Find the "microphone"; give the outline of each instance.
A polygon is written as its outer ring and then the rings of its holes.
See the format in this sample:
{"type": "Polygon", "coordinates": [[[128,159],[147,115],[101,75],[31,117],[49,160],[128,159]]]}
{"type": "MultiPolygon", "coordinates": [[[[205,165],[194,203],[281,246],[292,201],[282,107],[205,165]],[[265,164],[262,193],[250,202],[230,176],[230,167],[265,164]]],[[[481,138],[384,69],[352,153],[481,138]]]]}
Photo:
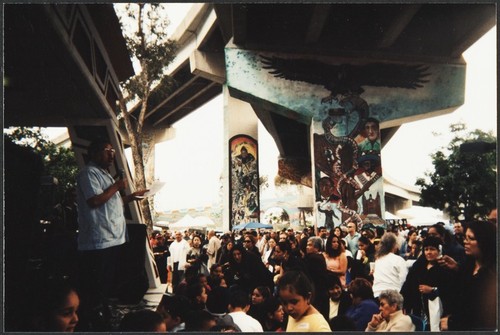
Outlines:
{"type": "Polygon", "coordinates": [[[124,179],[124,171],[123,169],[119,169],[118,171],[118,175],[119,179],[122,179],[120,180],[124,179]]]}

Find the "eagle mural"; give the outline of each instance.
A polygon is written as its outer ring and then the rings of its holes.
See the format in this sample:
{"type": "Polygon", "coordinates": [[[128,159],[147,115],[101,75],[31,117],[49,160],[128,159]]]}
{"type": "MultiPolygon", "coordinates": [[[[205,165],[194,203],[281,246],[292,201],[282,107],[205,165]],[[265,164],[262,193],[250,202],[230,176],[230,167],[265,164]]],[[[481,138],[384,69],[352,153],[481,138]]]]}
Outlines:
{"type": "Polygon", "coordinates": [[[263,68],[267,70],[276,77],[297,81],[302,81],[323,86],[330,91],[330,95],[322,99],[322,103],[329,102],[342,96],[361,95],[364,91],[363,86],[394,87],[410,89],[414,89],[422,87],[428,80],[427,66],[419,65],[412,65],[381,63],[371,63],[363,65],[355,65],[347,64],[333,65],[314,60],[294,59],[287,59],[274,56],[270,57],[260,55],[263,68]]]}

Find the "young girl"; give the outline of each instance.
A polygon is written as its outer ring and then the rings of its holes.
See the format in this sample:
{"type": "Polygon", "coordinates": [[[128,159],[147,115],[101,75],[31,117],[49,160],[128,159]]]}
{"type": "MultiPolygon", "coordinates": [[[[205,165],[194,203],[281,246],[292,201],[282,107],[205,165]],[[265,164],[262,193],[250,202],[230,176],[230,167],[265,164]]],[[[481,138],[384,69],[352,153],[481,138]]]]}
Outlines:
{"type": "Polygon", "coordinates": [[[272,296],[262,303],[263,307],[263,312],[258,320],[261,324],[265,332],[272,331],[276,332],[280,332],[284,331],[283,329],[284,313],[283,308],[278,299],[272,296]]]}
{"type": "Polygon", "coordinates": [[[297,271],[286,271],[279,280],[278,285],[279,296],[285,311],[289,316],[287,325],[286,332],[330,332],[331,330],[327,322],[323,316],[311,303],[314,293],[314,287],[311,282],[303,272],[297,271]]]}
{"type": "Polygon", "coordinates": [[[271,292],[268,286],[257,286],[252,292],[250,296],[251,303],[250,308],[247,313],[249,315],[255,318],[255,319],[259,319],[260,315],[263,313],[263,303],[271,296],[271,292]]]}
{"type": "Polygon", "coordinates": [[[80,304],[79,297],[74,288],[65,280],[61,278],[52,278],[41,281],[35,285],[30,307],[27,308],[28,319],[25,326],[28,326],[30,331],[51,332],[74,332],[79,320],[77,312],[80,304]]]}

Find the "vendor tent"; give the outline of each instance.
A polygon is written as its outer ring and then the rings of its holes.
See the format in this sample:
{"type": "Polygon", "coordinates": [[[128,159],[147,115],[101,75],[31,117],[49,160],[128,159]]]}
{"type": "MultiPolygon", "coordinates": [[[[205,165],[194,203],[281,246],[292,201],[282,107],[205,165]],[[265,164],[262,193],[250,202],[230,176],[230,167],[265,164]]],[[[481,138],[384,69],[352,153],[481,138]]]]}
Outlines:
{"type": "Polygon", "coordinates": [[[434,224],[438,222],[446,222],[449,220],[442,211],[429,207],[416,206],[412,206],[412,207],[400,210],[396,214],[401,217],[406,219],[409,224],[413,226],[429,226],[434,224]]]}
{"type": "Polygon", "coordinates": [[[399,217],[387,211],[385,211],[385,220],[399,220],[402,218],[400,217],[399,217]]]}
{"type": "Polygon", "coordinates": [[[156,226],[165,228],[169,227],[169,223],[166,221],[157,221],[153,224],[156,226]]]}
{"type": "Polygon", "coordinates": [[[186,214],[183,218],[178,221],[174,223],[169,225],[169,229],[172,230],[180,230],[187,229],[192,227],[194,223],[194,218],[192,217],[188,214],[186,214]]]}
{"type": "Polygon", "coordinates": [[[195,225],[196,226],[211,227],[215,227],[215,222],[210,218],[206,216],[196,216],[193,221],[195,225]]]}

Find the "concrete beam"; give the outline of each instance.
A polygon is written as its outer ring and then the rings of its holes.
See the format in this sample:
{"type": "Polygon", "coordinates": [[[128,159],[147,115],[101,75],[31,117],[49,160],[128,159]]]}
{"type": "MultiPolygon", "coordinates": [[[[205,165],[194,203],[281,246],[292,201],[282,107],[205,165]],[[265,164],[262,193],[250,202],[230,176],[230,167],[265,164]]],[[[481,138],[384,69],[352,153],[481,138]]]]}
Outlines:
{"type": "Polygon", "coordinates": [[[331,5],[329,4],[321,4],[315,6],[313,12],[306,35],[305,42],[309,44],[317,42],[323,30],[325,24],[329,16],[331,5]]]}
{"type": "Polygon", "coordinates": [[[191,15],[195,16],[190,18],[188,13],[188,16],[179,27],[175,34],[174,32],[173,38],[179,45],[177,55],[172,63],[168,67],[166,72],[169,76],[175,74],[189,58],[193,52],[199,48],[199,46],[203,44],[217,26],[217,17],[212,7],[205,4],[199,8],[197,6],[193,7],[193,10],[198,8],[199,12],[191,15]]]}
{"type": "MultiPolygon", "coordinates": [[[[463,104],[465,88],[465,64],[460,58],[453,62],[436,62],[400,59],[400,60],[323,57],[311,55],[283,54],[234,48],[229,45],[225,48],[227,68],[226,67],[227,83],[232,95],[251,103],[258,104],[264,101],[281,108],[272,111],[289,117],[289,111],[293,111],[295,116],[301,116],[296,120],[321,120],[328,114],[330,109],[340,107],[338,100],[329,98],[346,84],[342,81],[336,84],[333,79],[345,65],[353,69],[352,79],[364,89],[361,97],[370,105],[370,116],[380,119],[382,128],[398,126],[405,122],[426,118],[451,112],[463,104]],[[385,76],[381,77],[380,82],[372,85],[364,80],[364,73],[378,67],[387,69],[385,76]],[[421,69],[422,73],[416,72],[417,79],[422,83],[413,87],[407,85],[414,77],[404,78],[404,67],[421,69]]],[[[357,123],[356,115],[352,115],[351,127],[357,123]]]]}
{"type": "Polygon", "coordinates": [[[402,6],[401,15],[395,17],[395,20],[393,21],[381,40],[378,44],[378,48],[387,48],[393,45],[393,44],[397,39],[408,24],[418,11],[422,5],[416,4],[414,5],[408,5],[402,6]]]}
{"type": "Polygon", "coordinates": [[[153,109],[146,113],[146,118],[150,116],[156,112],[167,103],[175,97],[181,93],[187,88],[194,82],[198,79],[195,75],[194,77],[189,80],[185,83],[179,88],[177,89],[164,100],[156,106],[153,109]]]}
{"type": "Polygon", "coordinates": [[[212,87],[217,84],[213,82],[212,83],[206,86],[197,93],[192,96],[189,100],[187,100],[178,106],[174,109],[165,114],[165,115],[153,124],[153,127],[158,125],[159,124],[168,117],[176,112],[181,109],[206,91],[212,88],[212,87]]]}
{"type": "Polygon", "coordinates": [[[232,19],[233,43],[238,44],[245,44],[247,33],[247,11],[245,5],[231,5],[232,11],[231,10],[232,15],[232,19]]]}
{"type": "Polygon", "coordinates": [[[225,72],[225,61],[223,53],[209,52],[203,52],[196,49],[189,57],[191,71],[195,76],[199,76],[218,83],[223,85],[226,79],[225,72]]]}

